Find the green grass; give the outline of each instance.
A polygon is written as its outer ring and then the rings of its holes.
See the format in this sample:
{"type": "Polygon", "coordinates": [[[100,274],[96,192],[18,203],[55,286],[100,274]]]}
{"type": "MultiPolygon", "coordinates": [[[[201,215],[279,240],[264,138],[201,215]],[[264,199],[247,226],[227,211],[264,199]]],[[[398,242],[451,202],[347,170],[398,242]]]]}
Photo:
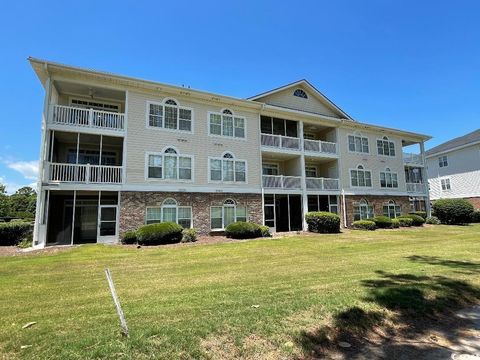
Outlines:
{"type": "Polygon", "coordinates": [[[315,340],[305,336],[335,318],[341,323],[348,312],[381,312],[415,310],[427,312],[460,305],[480,299],[480,225],[466,226],[440,226],[391,231],[355,231],[339,234],[242,241],[218,244],[140,249],[111,246],[91,245],[78,247],[61,252],[0,258],[0,358],[55,359],[75,359],[106,358],[115,359],[247,357],[255,353],[270,357],[301,355],[315,345],[315,340]],[[103,271],[107,266],[111,270],[130,330],[130,339],[121,338],[119,324],[103,271]],[[30,321],[38,323],[27,330],[21,326],[30,321]],[[21,345],[33,345],[22,350],[21,345]]]}

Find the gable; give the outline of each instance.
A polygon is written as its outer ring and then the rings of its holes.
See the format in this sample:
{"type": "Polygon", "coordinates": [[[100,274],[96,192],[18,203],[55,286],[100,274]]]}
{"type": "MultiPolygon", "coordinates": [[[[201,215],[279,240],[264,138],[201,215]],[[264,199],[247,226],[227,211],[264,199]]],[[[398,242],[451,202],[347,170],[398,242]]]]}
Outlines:
{"type": "Polygon", "coordinates": [[[337,118],[344,118],[349,115],[344,114],[321,94],[313,88],[304,85],[303,81],[299,83],[292,84],[276,91],[272,91],[252,98],[252,100],[263,102],[267,104],[301,111],[329,116],[337,118]],[[297,89],[303,90],[307,96],[306,98],[295,96],[294,93],[297,89]]]}

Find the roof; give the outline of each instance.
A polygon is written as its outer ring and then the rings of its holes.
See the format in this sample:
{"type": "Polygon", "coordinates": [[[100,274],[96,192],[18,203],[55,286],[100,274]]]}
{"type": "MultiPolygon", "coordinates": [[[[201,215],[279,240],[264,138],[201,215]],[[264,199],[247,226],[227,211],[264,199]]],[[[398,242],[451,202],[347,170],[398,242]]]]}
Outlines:
{"type": "Polygon", "coordinates": [[[432,156],[436,154],[445,152],[454,149],[476,143],[480,143],[480,129],[476,130],[460,137],[455,138],[426,151],[426,156],[432,156]]]}
{"type": "Polygon", "coordinates": [[[300,85],[303,85],[318,97],[336,110],[346,118],[346,119],[353,120],[351,117],[335,104],[327,97],[316,88],[309,82],[305,78],[300,80],[296,81],[273,89],[259,94],[251,97],[247,98],[247,100],[256,100],[264,97],[284,90],[289,88],[296,87],[300,85]]]}

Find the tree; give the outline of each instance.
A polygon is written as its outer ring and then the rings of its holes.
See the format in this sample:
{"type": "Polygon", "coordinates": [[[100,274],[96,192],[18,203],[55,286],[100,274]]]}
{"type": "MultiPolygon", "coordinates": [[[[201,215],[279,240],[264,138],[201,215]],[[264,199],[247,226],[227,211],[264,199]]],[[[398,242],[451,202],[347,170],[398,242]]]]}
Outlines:
{"type": "Polygon", "coordinates": [[[34,217],[35,213],[36,198],[36,194],[35,190],[30,187],[26,186],[19,189],[9,198],[12,216],[27,217],[34,217]]]}
{"type": "Polygon", "coordinates": [[[6,186],[0,183],[0,217],[5,217],[10,215],[11,211],[10,201],[9,197],[6,193],[6,186]]]}

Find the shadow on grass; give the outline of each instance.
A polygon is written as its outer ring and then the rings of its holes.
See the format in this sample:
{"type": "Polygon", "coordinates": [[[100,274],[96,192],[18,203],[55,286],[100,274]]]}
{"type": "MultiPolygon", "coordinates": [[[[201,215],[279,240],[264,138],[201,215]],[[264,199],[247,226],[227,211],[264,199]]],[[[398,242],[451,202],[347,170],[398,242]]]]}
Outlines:
{"type": "MultiPolygon", "coordinates": [[[[325,358],[342,355],[345,359],[431,359],[449,357],[449,350],[432,341],[418,341],[435,331],[448,340],[452,341],[456,332],[461,329],[464,324],[452,314],[459,309],[478,302],[480,298],[480,289],[463,281],[441,276],[420,276],[409,274],[394,274],[382,271],[377,271],[378,278],[361,281],[368,293],[363,300],[377,305],[386,310],[366,311],[358,307],[353,307],[335,315],[331,324],[313,330],[301,332],[296,340],[308,358],[325,358]],[[342,342],[348,342],[352,347],[344,348],[338,345],[342,342]],[[395,337],[403,341],[391,341],[395,337]]],[[[441,259],[433,257],[424,257],[414,256],[410,260],[477,271],[479,264],[441,259]]]]}
{"type": "Polygon", "coordinates": [[[413,255],[406,258],[412,261],[425,264],[436,265],[444,266],[449,267],[464,273],[480,273],[480,263],[467,261],[452,260],[446,259],[442,259],[438,257],[432,256],[423,256],[413,255]]]}

